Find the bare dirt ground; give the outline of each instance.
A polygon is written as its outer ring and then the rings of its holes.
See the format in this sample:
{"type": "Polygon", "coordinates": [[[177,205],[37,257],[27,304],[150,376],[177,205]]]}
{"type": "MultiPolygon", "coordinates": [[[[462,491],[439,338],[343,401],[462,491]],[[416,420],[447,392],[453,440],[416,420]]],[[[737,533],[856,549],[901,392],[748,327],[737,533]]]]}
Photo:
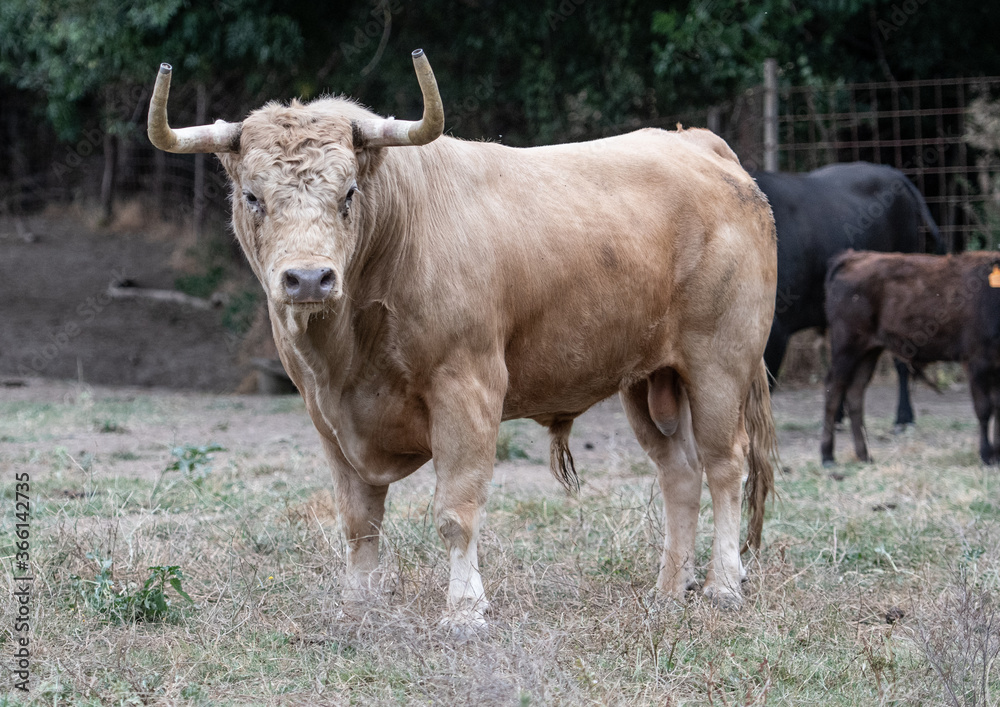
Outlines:
{"type": "Polygon", "coordinates": [[[160,302],[111,300],[106,294],[109,285],[127,279],[145,288],[172,289],[178,273],[170,264],[178,244],[168,238],[155,238],[137,228],[94,229],[84,214],[65,214],[0,219],[0,376],[7,378],[40,376],[106,384],[186,388],[215,392],[232,391],[249,371],[237,365],[238,340],[224,331],[218,310],[199,311],[160,302]]]}

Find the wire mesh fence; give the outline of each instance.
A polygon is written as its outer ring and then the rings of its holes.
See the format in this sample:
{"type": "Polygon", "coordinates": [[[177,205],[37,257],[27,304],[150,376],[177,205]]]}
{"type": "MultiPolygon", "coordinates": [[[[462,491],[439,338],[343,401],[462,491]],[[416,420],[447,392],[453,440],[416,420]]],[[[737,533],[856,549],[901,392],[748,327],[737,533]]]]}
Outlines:
{"type": "Polygon", "coordinates": [[[1000,77],[984,77],[793,87],[781,88],[778,121],[780,170],[795,172],[811,170],[830,163],[862,160],[894,166],[913,180],[923,194],[950,250],[971,247],[994,247],[997,243],[998,172],[996,160],[970,130],[970,111],[993,104],[1000,96],[1000,77]]]}
{"type": "MultiPolygon", "coordinates": [[[[37,105],[11,90],[0,92],[0,133],[6,137],[0,150],[7,158],[0,161],[0,214],[36,211],[50,204],[73,202],[95,204],[102,200],[104,189],[110,189],[109,202],[139,199],[151,215],[198,230],[207,223],[223,228],[228,212],[228,183],[220,164],[210,155],[177,155],[155,150],[146,137],[145,122],[151,84],[156,71],[150,71],[150,86],[130,85],[107,90],[103,98],[103,123],[82,126],[71,140],[60,140],[51,126],[37,114],[37,105]]],[[[267,99],[232,91],[228,81],[222,80],[209,84],[178,81],[171,88],[169,113],[172,124],[181,126],[212,122],[216,119],[238,120],[267,99]]]]}

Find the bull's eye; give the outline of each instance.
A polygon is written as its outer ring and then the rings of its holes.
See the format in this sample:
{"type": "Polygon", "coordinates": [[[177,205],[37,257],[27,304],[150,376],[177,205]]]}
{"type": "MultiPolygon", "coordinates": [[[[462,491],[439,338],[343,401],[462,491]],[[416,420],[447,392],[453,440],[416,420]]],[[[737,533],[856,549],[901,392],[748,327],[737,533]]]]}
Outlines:
{"type": "Polygon", "coordinates": [[[345,200],[340,210],[342,216],[346,217],[350,209],[354,195],[357,193],[358,189],[356,183],[353,183],[349,188],[346,195],[345,200]]]}
{"type": "Polygon", "coordinates": [[[249,209],[257,215],[262,215],[264,212],[264,208],[263,203],[259,200],[255,194],[248,190],[244,190],[243,193],[244,199],[249,209]]]}

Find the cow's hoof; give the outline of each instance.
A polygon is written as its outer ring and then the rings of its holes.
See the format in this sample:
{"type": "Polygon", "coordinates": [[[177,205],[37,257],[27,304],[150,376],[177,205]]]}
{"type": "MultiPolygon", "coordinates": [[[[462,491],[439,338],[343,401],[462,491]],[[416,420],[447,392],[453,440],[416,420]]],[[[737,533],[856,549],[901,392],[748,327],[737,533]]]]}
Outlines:
{"type": "Polygon", "coordinates": [[[825,468],[831,468],[835,466],[836,462],[832,459],[826,459],[822,460],[822,466],[825,468]]]}
{"type": "Polygon", "coordinates": [[[489,630],[489,626],[481,611],[471,609],[448,612],[442,619],[440,625],[453,639],[463,642],[487,635],[489,630]]]}
{"type": "Polygon", "coordinates": [[[741,608],[743,603],[743,598],[741,593],[726,589],[716,585],[706,585],[703,593],[706,599],[718,608],[726,610],[736,610],[741,608]]]}
{"type": "Polygon", "coordinates": [[[904,435],[911,431],[915,430],[915,426],[913,422],[903,423],[898,422],[893,425],[892,433],[896,435],[904,435]]]}

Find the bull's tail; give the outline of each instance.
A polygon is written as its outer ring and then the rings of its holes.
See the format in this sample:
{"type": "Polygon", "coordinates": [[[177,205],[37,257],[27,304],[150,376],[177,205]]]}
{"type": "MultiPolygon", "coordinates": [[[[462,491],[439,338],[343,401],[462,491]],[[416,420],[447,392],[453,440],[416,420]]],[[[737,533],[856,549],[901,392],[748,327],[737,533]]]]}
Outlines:
{"type": "Polygon", "coordinates": [[[747,538],[741,552],[760,547],[766,500],[774,485],[774,468],[778,462],[777,439],[772,415],[766,367],[762,359],[746,399],[744,417],[749,440],[749,450],[748,459],[749,471],[744,490],[744,502],[749,516],[747,538]]]}
{"type": "Polygon", "coordinates": [[[906,183],[919,211],[923,222],[934,243],[934,253],[942,255],[947,253],[947,249],[945,244],[941,237],[939,229],[929,210],[925,200],[917,187],[909,178],[903,178],[906,183]]]}
{"type": "Polygon", "coordinates": [[[569,448],[568,441],[573,423],[573,418],[556,418],[549,427],[550,437],[550,468],[554,476],[564,487],[570,493],[579,492],[580,484],[574,461],[569,448]]]}

